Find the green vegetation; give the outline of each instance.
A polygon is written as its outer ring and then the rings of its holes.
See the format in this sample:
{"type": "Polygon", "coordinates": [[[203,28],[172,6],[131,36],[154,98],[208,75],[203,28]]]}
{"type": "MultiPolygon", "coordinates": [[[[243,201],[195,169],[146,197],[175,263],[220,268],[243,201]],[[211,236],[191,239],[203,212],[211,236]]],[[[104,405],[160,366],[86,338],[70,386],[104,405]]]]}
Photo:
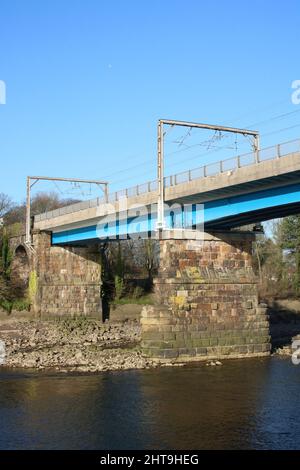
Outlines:
{"type": "Polygon", "coordinates": [[[34,302],[38,287],[38,279],[36,271],[31,271],[29,275],[29,281],[27,294],[28,302],[31,304],[35,303],[34,302]]]}
{"type": "Polygon", "coordinates": [[[254,267],[259,279],[259,289],[261,298],[266,300],[270,298],[298,297],[300,293],[300,215],[291,216],[266,224],[266,235],[259,235],[254,245],[254,267]]]}
{"type": "Polygon", "coordinates": [[[4,227],[3,231],[1,243],[2,244],[1,257],[1,268],[2,274],[5,279],[9,279],[10,277],[10,270],[12,258],[12,253],[9,247],[9,239],[7,233],[7,232],[4,227]]]}
{"type": "Polygon", "coordinates": [[[18,311],[29,311],[30,309],[30,302],[26,299],[16,299],[14,300],[0,299],[0,306],[10,314],[13,310],[18,311]]]}
{"type": "Polygon", "coordinates": [[[12,310],[23,311],[29,311],[30,307],[31,304],[29,300],[25,298],[26,299],[17,299],[12,302],[12,310]]]}
{"type": "Polygon", "coordinates": [[[3,309],[9,313],[11,313],[12,309],[12,301],[7,300],[2,298],[1,300],[0,298],[0,305],[3,309]]]}
{"type": "Polygon", "coordinates": [[[158,261],[158,257],[157,244],[152,240],[124,241],[126,240],[115,243],[108,243],[102,246],[101,255],[102,277],[101,295],[103,303],[115,305],[134,304],[152,304],[151,296],[153,280],[153,275],[157,269],[158,261]]]}
{"type": "Polygon", "coordinates": [[[289,255],[290,262],[292,262],[293,268],[293,275],[292,277],[293,289],[296,295],[299,295],[300,291],[300,215],[294,215],[286,218],[282,220],[280,227],[280,243],[283,250],[287,250],[289,255]]]}
{"type": "Polygon", "coordinates": [[[129,304],[144,305],[152,305],[153,303],[153,299],[151,295],[145,295],[138,298],[132,297],[124,297],[120,299],[115,299],[112,301],[112,305],[125,305],[129,304]]]}
{"type": "Polygon", "coordinates": [[[120,301],[125,292],[124,283],[124,279],[122,278],[118,275],[116,275],[114,279],[115,283],[115,295],[114,300],[116,301],[120,301]]]}

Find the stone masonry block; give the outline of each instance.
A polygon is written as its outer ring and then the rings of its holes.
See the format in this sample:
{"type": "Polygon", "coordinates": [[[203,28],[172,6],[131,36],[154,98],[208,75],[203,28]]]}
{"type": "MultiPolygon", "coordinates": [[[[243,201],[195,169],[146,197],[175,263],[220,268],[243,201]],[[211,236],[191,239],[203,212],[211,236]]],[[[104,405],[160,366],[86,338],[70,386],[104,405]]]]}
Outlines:
{"type": "Polygon", "coordinates": [[[251,268],[251,244],[254,236],[246,233],[227,233],[212,239],[204,240],[191,251],[186,247],[190,244],[185,240],[160,240],[160,264],[155,283],[155,292],[157,305],[164,305],[167,313],[153,319],[151,324],[142,319],[142,328],[151,328],[151,334],[156,331],[170,333],[163,337],[162,343],[155,349],[162,358],[166,349],[172,350],[171,355],[175,351],[182,356],[194,357],[192,351],[196,350],[196,355],[205,355],[209,357],[221,355],[253,355],[267,352],[268,340],[268,320],[265,307],[258,305],[256,281],[251,268]],[[167,342],[172,343],[172,347],[166,348],[167,342]]]}

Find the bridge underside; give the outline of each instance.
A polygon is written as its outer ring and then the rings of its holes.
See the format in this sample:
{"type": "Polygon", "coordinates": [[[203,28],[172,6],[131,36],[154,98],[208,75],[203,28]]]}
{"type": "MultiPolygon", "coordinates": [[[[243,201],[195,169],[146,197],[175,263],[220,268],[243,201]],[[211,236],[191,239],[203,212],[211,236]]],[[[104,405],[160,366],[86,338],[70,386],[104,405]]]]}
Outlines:
{"type": "MultiPolygon", "coordinates": [[[[167,214],[165,221],[167,229],[179,228],[184,229],[200,228],[205,231],[224,230],[272,219],[300,213],[300,183],[293,184],[220,199],[197,204],[191,204],[188,208],[178,205],[167,214]]],[[[157,216],[155,212],[126,218],[121,216],[109,223],[102,218],[96,224],[62,230],[57,229],[52,232],[52,245],[87,243],[102,240],[113,240],[130,236],[143,236],[148,233],[155,231],[157,216]]]]}
{"type": "Polygon", "coordinates": [[[291,215],[295,215],[300,213],[300,201],[299,203],[289,204],[284,205],[279,207],[275,207],[271,210],[268,208],[249,212],[245,214],[240,214],[238,218],[236,216],[228,217],[223,218],[206,224],[206,231],[215,230],[222,230],[231,229],[242,226],[247,225],[256,224],[265,221],[285,217],[291,215]]]}
{"type": "Polygon", "coordinates": [[[300,183],[251,193],[233,197],[220,201],[216,201],[205,204],[205,225],[207,229],[228,229],[250,224],[283,217],[300,213],[300,183]]]}

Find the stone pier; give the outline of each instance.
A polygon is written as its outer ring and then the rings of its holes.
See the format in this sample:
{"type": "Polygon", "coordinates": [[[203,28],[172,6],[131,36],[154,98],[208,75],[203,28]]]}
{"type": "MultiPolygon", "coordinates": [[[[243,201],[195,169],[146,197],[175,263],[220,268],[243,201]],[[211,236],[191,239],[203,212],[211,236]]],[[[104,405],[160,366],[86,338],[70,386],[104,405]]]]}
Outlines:
{"type": "Polygon", "coordinates": [[[212,235],[206,233],[203,240],[184,240],[166,239],[160,240],[160,256],[159,271],[155,281],[155,289],[156,305],[144,307],[142,314],[142,344],[144,352],[152,357],[167,360],[173,359],[181,361],[197,360],[211,358],[258,356],[268,355],[270,351],[269,325],[265,305],[259,305],[256,281],[252,269],[252,244],[255,234],[246,232],[229,232],[212,235]]]}
{"type": "MultiPolygon", "coordinates": [[[[252,244],[256,234],[241,231],[210,234],[205,234],[202,240],[176,239],[172,233],[159,240],[159,268],[154,280],[154,292],[155,304],[143,308],[141,321],[142,329],[142,349],[146,355],[162,360],[188,361],[212,358],[264,356],[270,353],[269,323],[265,305],[259,305],[256,279],[252,269],[252,244]]],[[[101,259],[99,243],[82,246],[51,246],[51,232],[33,231],[33,253],[22,240],[10,240],[15,254],[12,266],[12,274],[22,285],[28,278],[33,296],[33,311],[45,317],[68,315],[83,315],[102,318],[101,299],[101,259]]]]}
{"type": "Polygon", "coordinates": [[[12,277],[27,280],[27,289],[30,284],[33,305],[32,309],[35,313],[44,317],[52,317],[66,315],[84,315],[102,318],[100,291],[101,287],[101,267],[99,243],[81,247],[77,246],[51,246],[51,233],[35,231],[33,235],[33,243],[34,251],[29,250],[24,242],[24,237],[12,238],[10,244],[14,254],[12,266],[12,277]]]}

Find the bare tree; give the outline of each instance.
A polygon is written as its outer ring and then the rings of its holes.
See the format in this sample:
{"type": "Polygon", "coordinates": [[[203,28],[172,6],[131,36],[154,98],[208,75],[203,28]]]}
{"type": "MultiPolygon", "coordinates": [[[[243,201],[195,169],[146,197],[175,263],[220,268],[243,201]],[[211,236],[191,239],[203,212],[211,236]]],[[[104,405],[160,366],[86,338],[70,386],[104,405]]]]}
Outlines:
{"type": "Polygon", "coordinates": [[[12,201],[9,196],[3,193],[0,193],[0,217],[3,217],[11,208],[13,204],[12,201]]]}
{"type": "MultiPolygon", "coordinates": [[[[63,199],[58,196],[55,192],[39,192],[32,198],[31,205],[31,211],[32,215],[34,215],[56,209],[73,203],[80,202],[76,199],[63,199]]],[[[10,206],[10,210],[6,211],[5,222],[6,225],[17,223],[24,223],[25,219],[25,215],[26,209],[25,203],[17,205],[10,206]]]]}

